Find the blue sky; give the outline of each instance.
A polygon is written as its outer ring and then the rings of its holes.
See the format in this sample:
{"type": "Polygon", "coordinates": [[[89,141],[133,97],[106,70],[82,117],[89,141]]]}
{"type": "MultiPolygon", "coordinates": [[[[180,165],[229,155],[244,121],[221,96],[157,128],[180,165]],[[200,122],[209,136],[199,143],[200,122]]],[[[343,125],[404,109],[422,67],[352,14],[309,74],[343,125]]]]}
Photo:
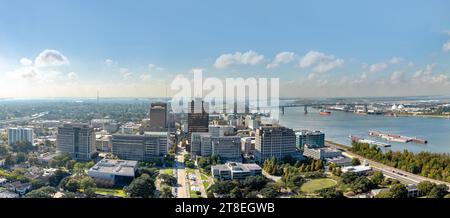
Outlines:
{"type": "Polygon", "coordinates": [[[177,0],[161,1],[43,0],[38,1],[0,0],[0,76],[3,83],[19,84],[20,92],[7,91],[8,85],[4,84],[1,97],[94,96],[96,89],[104,90],[105,95],[116,96],[161,96],[161,81],[170,81],[177,74],[189,75],[190,70],[201,68],[206,76],[233,77],[266,76],[279,78],[288,91],[281,90],[282,95],[305,96],[405,95],[444,94],[449,91],[450,45],[446,46],[450,39],[450,1],[356,1],[250,1],[185,1],[177,0]],[[37,58],[41,53],[65,57],[62,63],[52,63],[45,67],[35,66],[37,58]],[[280,52],[285,52],[276,67],[268,67],[280,52]],[[24,57],[34,63],[24,64],[19,61],[24,57]],[[412,85],[420,85],[419,89],[407,90],[412,85]],[[115,90],[118,85],[124,86],[120,93],[115,90]],[[360,91],[361,87],[369,87],[371,91],[360,91]],[[30,83],[35,88],[31,92],[30,83]]]}

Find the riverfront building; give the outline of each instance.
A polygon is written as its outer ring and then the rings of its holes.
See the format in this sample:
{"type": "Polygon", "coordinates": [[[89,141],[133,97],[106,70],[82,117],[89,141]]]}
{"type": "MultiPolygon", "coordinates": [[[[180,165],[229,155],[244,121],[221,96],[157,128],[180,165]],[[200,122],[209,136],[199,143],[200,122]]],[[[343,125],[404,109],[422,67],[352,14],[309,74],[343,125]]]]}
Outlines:
{"type": "Polygon", "coordinates": [[[295,144],[296,138],[294,131],[292,129],[277,125],[266,125],[262,126],[256,130],[255,141],[255,160],[261,163],[265,160],[274,157],[281,161],[287,155],[295,156],[297,152],[295,144]]]}
{"type": "Polygon", "coordinates": [[[304,148],[303,155],[314,159],[322,160],[334,158],[342,156],[342,152],[338,150],[326,147],[323,147],[317,148],[313,146],[305,145],[304,148]]]}
{"type": "Polygon", "coordinates": [[[56,149],[58,153],[66,153],[70,155],[73,159],[81,161],[86,161],[90,160],[92,156],[96,151],[95,138],[95,134],[92,128],[85,124],[64,124],[63,127],[58,127],[56,145],[56,149]]]}
{"type": "Polygon", "coordinates": [[[303,150],[305,145],[309,145],[313,147],[319,148],[325,146],[325,133],[324,133],[320,131],[298,130],[296,132],[295,130],[296,140],[296,146],[298,149],[303,150]]]}

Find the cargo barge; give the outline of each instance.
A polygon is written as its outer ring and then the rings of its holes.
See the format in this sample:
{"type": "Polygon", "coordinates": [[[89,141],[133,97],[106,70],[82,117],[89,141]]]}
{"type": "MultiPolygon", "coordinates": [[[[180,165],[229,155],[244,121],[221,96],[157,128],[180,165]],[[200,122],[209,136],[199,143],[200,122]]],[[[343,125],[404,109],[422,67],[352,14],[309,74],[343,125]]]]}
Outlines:
{"type": "Polygon", "coordinates": [[[389,144],[375,141],[362,138],[355,136],[350,136],[350,137],[353,143],[354,142],[365,143],[370,145],[374,145],[382,147],[391,147],[391,145],[389,144]]]}
{"type": "Polygon", "coordinates": [[[419,144],[427,144],[428,142],[428,141],[423,139],[419,139],[414,137],[401,136],[401,135],[385,133],[377,131],[370,131],[369,134],[370,136],[377,137],[384,139],[388,141],[399,142],[403,143],[407,143],[411,142],[419,144]]]}

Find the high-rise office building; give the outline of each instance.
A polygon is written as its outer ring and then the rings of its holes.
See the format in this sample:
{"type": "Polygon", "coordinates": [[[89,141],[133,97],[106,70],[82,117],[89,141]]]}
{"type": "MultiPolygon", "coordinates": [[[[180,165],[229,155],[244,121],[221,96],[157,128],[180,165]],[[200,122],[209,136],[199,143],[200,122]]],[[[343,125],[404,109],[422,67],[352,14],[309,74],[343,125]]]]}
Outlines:
{"type": "Polygon", "coordinates": [[[229,136],[235,134],[235,130],[234,126],[228,125],[209,125],[209,133],[211,133],[211,136],[214,137],[218,137],[229,136]]]}
{"type": "Polygon", "coordinates": [[[267,125],[259,127],[256,131],[255,140],[255,159],[261,163],[265,160],[270,158],[275,157],[279,160],[283,159],[285,156],[290,155],[294,156],[296,152],[296,139],[294,131],[292,129],[277,125],[267,125]]]}
{"type": "MultiPolygon", "coordinates": [[[[195,132],[191,134],[191,142],[190,151],[193,156],[205,156],[205,154],[202,154],[202,146],[207,146],[209,145],[202,144],[202,137],[211,137],[211,134],[209,133],[205,133],[195,132]]],[[[210,147],[211,147],[210,143],[209,146],[210,147]]],[[[205,149],[204,147],[203,150],[205,149]]],[[[208,150],[210,150],[209,148],[208,150]]]]}
{"type": "Polygon", "coordinates": [[[208,103],[207,103],[202,100],[201,100],[195,99],[197,100],[192,100],[189,107],[188,116],[188,130],[189,134],[196,132],[208,132],[209,118],[209,112],[208,114],[209,108],[208,103]]]}
{"type": "Polygon", "coordinates": [[[114,134],[112,137],[112,153],[122,159],[127,160],[145,161],[154,158],[167,154],[168,148],[167,132],[146,132],[145,135],[132,135],[114,134]]]}
{"type": "Polygon", "coordinates": [[[221,160],[242,162],[241,149],[241,138],[237,136],[227,136],[223,137],[211,137],[212,153],[212,155],[220,156],[221,160]]]}
{"type": "Polygon", "coordinates": [[[151,104],[150,111],[150,126],[152,131],[166,131],[168,122],[167,115],[168,115],[167,110],[167,103],[161,102],[156,102],[151,104]]]}
{"type": "Polygon", "coordinates": [[[300,131],[295,131],[296,139],[296,145],[298,149],[303,150],[304,146],[308,145],[312,148],[321,148],[325,146],[325,133],[324,133],[320,131],[298,130],[300,131]]]}
{"type": "Polygon", "coordinates": [[[89,125],[85,124],[64,124],[63,127],[58,127],[57,136],[57,142],[56,144],[57,152],[62,153],[66,153],[70,155],[73,159],[82,161],[86,161],[91,159],[92,155],[96,152],[95,139],[95,134],[93,130],[89,125]]]}
{"type": "Polygon", "coordinates": [[[32,144],[33,142],[33,129],[31,128],[26,128],[18,127],[16,128],[8,128],[8,143],[9,145],[13,145],[17,143],[19,141],[27,142],[32,144]]]}

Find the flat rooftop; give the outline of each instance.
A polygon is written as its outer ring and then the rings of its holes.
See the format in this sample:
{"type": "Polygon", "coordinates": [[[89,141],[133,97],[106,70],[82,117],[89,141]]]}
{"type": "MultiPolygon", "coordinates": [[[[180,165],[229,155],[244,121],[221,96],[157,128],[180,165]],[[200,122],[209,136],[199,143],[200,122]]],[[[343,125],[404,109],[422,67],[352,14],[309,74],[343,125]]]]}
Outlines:
{"type": "Polygon", "coordinates": [[[235,172],[242,171],[261,170],[261,167],[258,165],[254,163],[245,164],[233,162],[228,162],[225,164],[216,165],[212,166],[212,169],[215,169],[223,171],[224,170],[230,170],[235,172]]]}
{"type": "Polygon", "coordinates": [[[122,176],[132,176],[134,177],[137,164],[137,161],[122,160],[102,159],[96,164],[91,168],[90,167],[89,172],[109,173],[110,174],[122,176]]]}

